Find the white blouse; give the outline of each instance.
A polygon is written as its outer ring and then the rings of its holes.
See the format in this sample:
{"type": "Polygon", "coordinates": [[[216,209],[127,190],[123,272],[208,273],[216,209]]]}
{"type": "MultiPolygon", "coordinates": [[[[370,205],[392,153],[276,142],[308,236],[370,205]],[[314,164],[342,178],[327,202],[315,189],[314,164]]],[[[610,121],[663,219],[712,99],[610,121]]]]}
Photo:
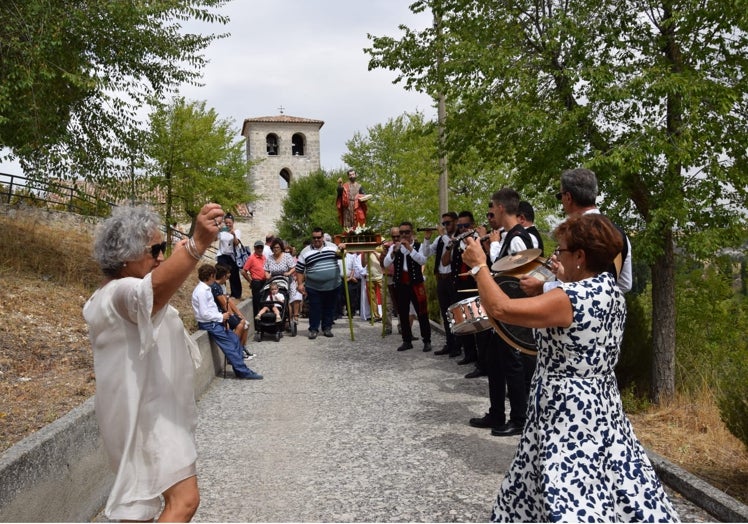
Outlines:
{"type": "Polygon", "coordinates": [[[161,507],[160,494],[178,482],[196,474],[196,448],[194,434],[197,418],[193,380],[193,366],[199,366],[199,351],[186,332],[176,309],[168,305],[151,318],[153,295],[151,277],[149,273],[143,280],[131,277],[113,280],[94,292],[83,308],[83,315],[89,327],[89,336],[93,348],[96,382],[95,409],[100,432],[109,460],[116,477],[104,511],[109,520],[147,520],[156,517],[161,507]]]}

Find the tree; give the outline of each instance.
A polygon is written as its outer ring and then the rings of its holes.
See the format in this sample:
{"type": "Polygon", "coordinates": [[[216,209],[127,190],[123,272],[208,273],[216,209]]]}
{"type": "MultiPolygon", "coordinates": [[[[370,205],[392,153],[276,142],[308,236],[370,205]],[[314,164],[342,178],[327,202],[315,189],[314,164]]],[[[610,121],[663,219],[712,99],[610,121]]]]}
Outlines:
{"type": "MultiPolygon", "coordinates": [[[[343,160],[359,173],[359,180],[367,192],[374,195],[369,207],[370,211],[367,223],[376,230],[387,233],[388,228],[404,220],[412,221],[417,227],[432,226],[440,221],[439,202],[439,178],[440,168],[437,154],[438,130],[434,122],[426,121],[421,113],[405,114],[368,128],[368,135],[357,133],[347,143],[348,152],[343,155],[343,160]]],[[[507,171],[502,169],[502,164],[496,163],[491,166],[477,161],[474,149],[462,155],[462,161],[450,165],[450,209],[463,210],[474,210],[476,218],[480,223],[482,212],[487,204],[487,196],[510,179],[507,171]]]]}
{"type": "Polygon", "coordinates": [[[744,126],[748,107],[747,17],[740,5],[708,0],[700,3],[671,0],[623,2],[580,0],[576,2],[512,0],[421,0],[410,6],[413,11],[429,9],[439,13],[443,35],[438,43],[433,27],[416,33],[403,26],[403,38],[372,37],[370,68],[382,67],[399,71],[396,81],[405,80],[405,87],[431,93],[441,85],[451,106],[447,122],[447,146],[451,156],[459,156],[470,145],[485,155],[499,156],[516,167],[515,175],[523,193],[550,200],[557,189],[560,170],[585,164],[598,172],[606,213],[636,233],[634,256],[649,262],[652,280],[654,364],[653,400],[665,400],[674,393],[675,321],[675,246],[703,256],[735,243],[740,226],[745,223],[745,204],[748,191],[748,127],[744,126]],[[438,72],[432,64],[439,48],[447,55],[438,72]]]}
{"type": "Polygon", "coordinates": [[[0,147],[10,148],[10,157],[18,157],[26,175],[70,177],[80,175],[91,178],[126,169],[135,153],[132,149],[139,143],[137,110],[152,96],[160,99],[183,83],[196,83],[206,60],[201,53],[213,40],[226,36],[222,34],[200,35],[183,33],[180,23],[191,19],[224,24],[229,20],[210,11],[225,4],[226,0],[160,0],[148,2],[97,0],[4,0],[0,5],[0,79],[0,147]]]}
{"type": "Polygon", "coordinates": [[[324,231],[334,235],[341,230],[337,220],[337,210],[335,204],[337,181],[338,177],[345,177],[345,171],[326,173],[320,170],[298,179],[294,180],[289,187],[288,194],[283,203],[282,213],[278,225],[279,236],[287,242],[293,243],[299,249],[305,240],[310,239],[313,227],[322,227],[324,231]]]}
{"type": "Polygon", "coordinates": [[[249,166],[244,151],[244,141],[235,137],[236,124],[230,119],[221,120],[214,109],[205,110],[205,102],[188,102],[180,96],[167,105],[158,105],[150,116],[150,130],[145,149],[147,155],[146,172],[154,188],[164,194],[166,224],[173,224],[175,217],[188,216],[191,220],[190,236],[194,227],[194,221],[205,202],[210,201],[221,204],[226,210],[233,210],[237,204],[249,202],[253,197],[246,178],[249,166]]]}

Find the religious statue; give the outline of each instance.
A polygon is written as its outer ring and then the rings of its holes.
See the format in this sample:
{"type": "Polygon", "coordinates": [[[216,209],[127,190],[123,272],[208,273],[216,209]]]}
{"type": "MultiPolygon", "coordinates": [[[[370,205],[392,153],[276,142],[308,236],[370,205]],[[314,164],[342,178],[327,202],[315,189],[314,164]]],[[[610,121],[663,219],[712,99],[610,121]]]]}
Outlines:
{"type": "Polygon", "coordinates": [[[336,205],[338,210],[338,217],[340,225],[346,230],[350,230],[358,227],[365,228],[366,220],[367,206],[366,202],[370,199],[371,195],[366,194],[361,186],[356,180],[357,173],[351,168],[347,173],[349,181],[344,184],[340,177],[338,181],[336,205]]]}

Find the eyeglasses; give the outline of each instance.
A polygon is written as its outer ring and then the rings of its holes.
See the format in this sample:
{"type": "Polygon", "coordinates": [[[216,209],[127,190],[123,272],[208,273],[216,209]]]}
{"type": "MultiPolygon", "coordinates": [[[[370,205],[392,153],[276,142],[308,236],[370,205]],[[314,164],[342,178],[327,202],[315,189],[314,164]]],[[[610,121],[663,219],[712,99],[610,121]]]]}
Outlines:
{"type": "Polygon", "coordinates": [[[489,212],[485,214],[488,219],[491,219],[495,217],[495,214],[492,212],[489,212]]]}
{"type": "Polygon", "coordinates": [[[463,224],[459,223],[455,226],[459,229],[471,228],[470,227],[472,226],[470,224],[462,223],[463,224]]]}
{"type": "Polygon", "coordinates": [[[150,249],[151,256],[155,259],[157,259],[160,253],[165,253],[167,245],[166,241],[160,243],[149,246],[145,249],[150,249]]]}
{"type": "Polygon", "coordinates": [[[391,238],[394,240],[396,240],[400,238],[400,235],[391,235],[391,238]]]}
{"type": "Polygon", "coordinates": [[[323,238],[323,236],[314,236],[313,234],[312,239],[315,240],[319,240],[323,238]]]}
{"type": "Polygon", "coordinates": [[[572,252],[575,250],[562,248],[558,247],[557,246],[553,253],[554,255],[558,257],[558,255],[562,252],[572,252]]]}
{"type": "Polygon", "coordinates": [[[399,230],[400,235],[408,235],[412,233],[412,231],[410,230],[401,230],[403,229],[399,230]]]}
{"type": "Polygon", "coordinates": [[[444,221],[440,224],[445,227],[446,227],[450,225],[454,221],[444,221]]]}

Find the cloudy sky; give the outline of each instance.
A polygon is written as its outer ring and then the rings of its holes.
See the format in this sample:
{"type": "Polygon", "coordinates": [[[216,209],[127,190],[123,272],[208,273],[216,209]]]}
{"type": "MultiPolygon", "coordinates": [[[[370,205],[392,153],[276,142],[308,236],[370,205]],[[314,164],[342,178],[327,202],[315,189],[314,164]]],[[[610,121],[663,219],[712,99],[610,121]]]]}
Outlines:
{"type": "MultiPolygon", "coordinates": [[[[407,8],[412,0],[281,0],[274,2],[255,0],[233,0],[220,11],[232,18],[228,26],[191,24],[187,28],[231,33],[229,37],[214,42],[205,52],[210,61],[204,72],[202,87],[184,87],[180,93],[190,100],[205,100],[207,107],[214,107],[222,118],[230,118],[236,123],[238,137],[245,118],[279,115],[281,105],[286,115],[322,120],[326,122],[320,131],[322,168],[328,170],[344,167],[341,156],[346,150],[345,143],[358,131],[365,134],[368,128],[406,112],[422,111],[427,117],[434,117],[436,112],[428,96],[404,90],[401,84],[393,85],[394,73],[386,70],[368,71],[368,56],[362,50],[372,44],[365,35],[400,37],[399,23],[415,29],[432,24],[430,13],[415,15],[407,8]]],[[[17,164],[0,163],[0,171],[21,174],[17,164]]]]}
{"type": "Polygon", "coordinates": [[[240,129],[245,118],[279,115],[281,105],[286,115],[323,120],[325,124],[321,130],[321,159],[324,170],[344,167],[340,157],[346,150],[345,143],[358,131],[365,134],[367,128],[407,112],[420,111],[432,118],[436,113],[427,95],[406,91],[401,84],[393,85],[394,72],[383,70],[368,71],[368,57],[362,49],[371,45],[366,34],[400,37],[399,23],[415,29],[431,25],[431,14],[414,15],[408,8],[411,0],[283,0],[276,2],[253,0],[235,0],[221,10],[232,18],[226,29],[232,36],[214,43],[206,52],[211,61],[204,73],[204,87],[183,89],[182,94],[190,99],[206,100],[222,117],[234,119],[240,129]]]}

